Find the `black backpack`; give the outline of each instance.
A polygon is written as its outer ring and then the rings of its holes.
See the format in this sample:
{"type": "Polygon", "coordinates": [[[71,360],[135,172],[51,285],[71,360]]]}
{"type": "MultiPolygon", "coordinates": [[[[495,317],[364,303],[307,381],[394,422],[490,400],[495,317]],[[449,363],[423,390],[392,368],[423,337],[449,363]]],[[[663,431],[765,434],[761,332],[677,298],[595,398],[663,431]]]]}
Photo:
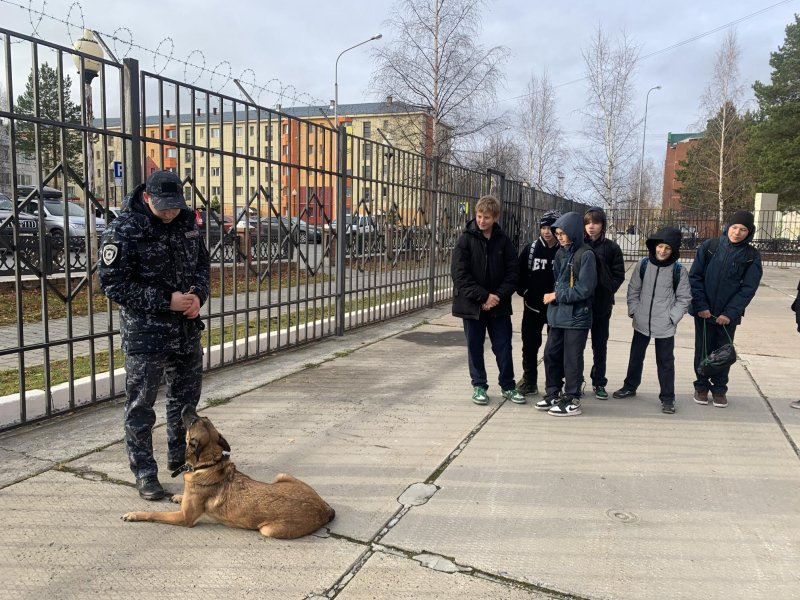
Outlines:
{"type": "Polygon", "coordinates": [[[584,244],[574,254],[571,264],[572,273],[575,278],[579,277],[582,256],[587,250],[595,253],[595,261],[597,272],[597,288],[601,288],[605,290],[613,297],[615,283],[613,279],[608,265],[605,260],[597,254],[591,246],[584,244]]]}
{"type": "MultiPolygon", "coordinates": [[[[675,293],[679,284],[680,280],[680,272],[682,267],[680,263],[676,261],[673,265],[672,276],[673,274],[673,292],[675,293]]],[[[639,268],[640,280],[643,281],[647,266],[650,258],[646,257],[641,260],[639,268]]]]}

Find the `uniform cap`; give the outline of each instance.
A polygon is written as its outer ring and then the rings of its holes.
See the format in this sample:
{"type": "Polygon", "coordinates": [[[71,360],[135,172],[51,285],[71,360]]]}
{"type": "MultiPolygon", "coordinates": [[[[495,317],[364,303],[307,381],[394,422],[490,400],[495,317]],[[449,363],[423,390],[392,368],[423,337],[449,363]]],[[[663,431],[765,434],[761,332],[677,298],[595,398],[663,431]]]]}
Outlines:
{"type": "Polygon", "coordinates": [[[176,208],[188,211],[188,207],[183,196],[183,189],[182,182],[176,174],[170,171],[161,171],[154,172],[147,180],[145,190],[150,197],[151,205],[158,210],[163,210],[176,208]]]}

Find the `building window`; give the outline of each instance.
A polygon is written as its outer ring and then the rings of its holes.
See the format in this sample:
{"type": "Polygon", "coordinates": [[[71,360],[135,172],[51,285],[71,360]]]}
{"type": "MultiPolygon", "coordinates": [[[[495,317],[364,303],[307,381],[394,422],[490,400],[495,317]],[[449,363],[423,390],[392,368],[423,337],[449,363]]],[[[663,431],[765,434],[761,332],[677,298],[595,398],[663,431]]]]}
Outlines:
{"type": "Polygon", "coordinates": [[[166,151],[166,156],[169,158],[177,158],[177,149],[173,148],[168,148],[166,151]]]}
{"type": "Polygon", "coordinates": [[[211,167],[210,172],[211,176],[214,177],[219,177],[220,175],[220,167],[211,167]]]}
{"type": "Polygon", "coordinates": [[[250,176],[255,176],[255,167],[251,166],[249,168],[249,172],[250,176]]]}
{"type": "Polygon", "coordinates": [[[369,121],[364,121],[363,124],[363,137],[366,138],[371,138],[371,122],[369,121]]]}
{"type": "Polygon", "coordinates": [[[365,200],[371,200],[371,188],[362,188],[362,198],[365,200]]]}
{"type": "Polygon", "coordinates": [[[288,123],[284,123],[282,127],[282,130],[283,134],[288,134],[289,132],[289,125],[288,123]]]}
{"type": "Polygon", "coordinates": [[[205,130],[204,128],[200,128],[198,131],[198,135],[199,139],[203,139],[204,137],[205,130]]]}
{"type": "Polygon", "coordinates": [[[288,144],[284,144],[282,148],[282,153],[284,156],[288,156],[289,154],[289,146],[288,144]]]}
{"type": "Polygon", "coordinates": [[[363,179],[367,179],[371,178],[371,166],[369,165],[364,165],[363,168],[363,179]]]}
{"type": "Polygon", "coordinates": [[[152,150],[151,148],[150,153],[151,158],[154,158],[155,157],[155,153],[153,148],[152,150]]]}
{"type": "Polygon", "coordinates": [[[236,196],[240,196],[243,195],[243,187],[237,186],[235,189],[235,194],[236,196]]]}
{"type": "Polygon", "coordinates": [[[309,144],[308,147],[308,154],[309,156],[313,156],[315,149],[314,145],[313,144],[309,144]]]}
{"type": "Polygon", "coordinates": [[[192,196],[191,192],[191,188],[187,187],[185,188],[184,189],[184,198],[187,203],[191,201],[191,196],[192,196]]]}
{"type": "Polygon", "coordinates": [[[220,186],[212,186],[211,188],[211,192],[212,196],[218,196],[221,194],[221,190],[220,186]]]}
{"type": "Polygon", "coordinates": [[[235,151],[238,154],[243,154],[243,147],[241,146],[236,146],[235,151]]]}
{"type": "Polygon", "coordinates": [[[166,131],[166,138],[169,139],[176,139],[176,132],[174,129],[170,129],[166,131]]]}
{"type": "Polygon", "coordinates": [[[240,126],[235,128],[235,133],[237,137],[239,137],[243,135],[243,127],[240,126]]]}
{"type": "Polygon", "coordinates": [[[101,152],[102,151],[98,150],[96,152],[96,159],[99,161],[101,158],[101,152]]]}
{"type": "Polygon", "coordinates": [[[211,138],[219,138],[220,136],[220,129],[217,127],[212,127],[211,130],[211,138]]]}
{"type": "Polygon", "coordinates": [[[384,132],[388,131],[389,126],[389,122],[388,120],[384,120],[383,123],[383,128],[384,132]]]}
{"type": "Polygon", "coordinates": [[[109,161],[114,161],[115,154],[113,150],[108,151],[108,155],[109,161]]]}
{"type": "Polygon", "coordinates": [[[243,168],[241,167],[236,167],[235,170],[235,174],[237,177],[241,177],[243,174],[243,168]]]}
{"type": "Polygon", "coordinates": [[[191,151],[187,150],[185,151],[184,160],[187,161],[187,162],[192,160],[192,155],[191,151]]]}
{"type": "Polygon", "coordinates": [[[250,125],[252,126],[249,126],[249,133],[251,136],[255,134],[254,126],[250,125]]]}
{"type": "Polygon", "coordinates": [[[363,152],[365,160],[366,159],[371,159],[372,157],[372,144],[369,142],[365,142],[363,148],[363,152]]]}
{"type": "Polygon", "coordinates": [[[206,190],[205,186],[201,186],[201,193],[204,194],[205,194],[206,190]]]}
{"type": "Polygon", "coordinates": [[[255,195],[255,187],[251,186],[250,189],[250,195],[251,197],[255,195]]]}
{"type": "Polygon", "coordinates": [[[249,154],[250,156],[254,156],[255,154],[255,150],[254,146],[249,146],[249,154]]]}
{"type": "Polygon", "coordinates": [[[205,167],[200,167],[200,169],[199,173],[200,177],[204,177],[205,175],[205,167]]]}
{"type": "Polygon", "coordinates": [[[187,143],[191,143],[191,131],[187,129],[187,130],[184,131],[184,142],[187,143]]]}
{"type": "Polygon", "coordinates": [[[191,168],[185,168],[184,172],[184,176],[187,177],[191,177],[192,173],[192,172],[191,168]]]}

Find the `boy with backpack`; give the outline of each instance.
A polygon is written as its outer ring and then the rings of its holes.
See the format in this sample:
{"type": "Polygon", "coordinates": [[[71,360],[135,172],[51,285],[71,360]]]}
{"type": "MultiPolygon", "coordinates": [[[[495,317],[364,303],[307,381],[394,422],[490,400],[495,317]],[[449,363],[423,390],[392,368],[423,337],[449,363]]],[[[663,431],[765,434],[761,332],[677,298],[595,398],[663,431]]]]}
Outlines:
{"type": "Polygon", "coordinates": [[[689,274],[692,296],[692,301],[689,313],[695,317],[695,342],[694,365],[697,378],[694,382],[694,402],[707,406],[709,390],[712,395],[712,402],[715,407],[725,408],[728,404],[727,397],[729,366],[713,377],[706,377],[698,372],[702,359],[724,344],[733,343],[735,331],[743,316],[745,309],[756,293],[763,273],[759,251],[750,244],[755,232],[754,214],[744,210],[734,213],[728,226],[721,237],[708,239],[699,246],[689,274]]]}
{"type": "Polygon", "coordinates": [[[614,398],[634,397],[641,382],[644,358],[651,338],[655,339],[656,364],[660,390],[659,398],[662,404],[662,413],[674,414],[675,391],[674,338],[678,323],[687,311],[692,298],[688,274],[678,261],[682,232],[668,226],[647,239],[646,244],[650,257],[645,257],[633,271],[627,290],[628,315],[632,318],[634,332],[631,344],[627,374],[622,388],[613,393],[614,398]]]}
{"type": "Polygon", "coordinates": [[[592,323],[592,299],[597,281],[595,254],[584,244],[583,237],[584,230],[581,214],[569,212],[557,219],[553,225],[560,247],[554,259],[553,268],[555,283],[554,291],[544,294],[543,301],[548,307],[548,324],[550,328],[544,354],[546,382],[545,395],[535,406],[540,410],[547,410],[551,416],[580,416],[584,364],[583,353],[592,323]]]}
{"type": "Polygon", "coordinates": [[[545,213],[540,220],[539,225],[540,236],[533,242],[525,246],[519,256],[519,281],[516,292],[524,298],[524,309],[521,328],[523,379],[518,384],[517,389],[522,394],[538,394],[538,383],[537,356],[542,343],[542,331],[547,322],[547,309],[543,301],[544,294],[554,290],[553,261],[559,246],[551,227],[562,212],[556,210],[545,213]]]}
{"type": "Polygon", "coordinates": [[[606,377],[607,351],[610,323],[614,302],[614,295],[625,280],[625,266],[622,251],[616,242],[605,237],[607,226],[606,215],[602,208],[592,207],[584,214],[585,241],[597,256],[598,282],[592,303],[593,314],[591,332],[593,360],[590,376],[595,397],[601,400],[608,400],[606,388],[608,381],[606,377]]]}

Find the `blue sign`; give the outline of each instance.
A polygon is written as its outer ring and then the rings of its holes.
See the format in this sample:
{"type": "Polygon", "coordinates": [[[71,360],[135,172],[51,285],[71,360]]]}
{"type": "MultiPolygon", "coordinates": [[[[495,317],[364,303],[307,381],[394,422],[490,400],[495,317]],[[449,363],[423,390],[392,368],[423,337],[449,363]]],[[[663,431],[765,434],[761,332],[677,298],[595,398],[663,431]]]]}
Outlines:
{"type": "Polygon", "coordinates": [[[115,181],[115,185],[120,186],[122,185],[122,181],[123,175],[122,165],[121,161],[113,161],[113,172],[115,181]]]}

